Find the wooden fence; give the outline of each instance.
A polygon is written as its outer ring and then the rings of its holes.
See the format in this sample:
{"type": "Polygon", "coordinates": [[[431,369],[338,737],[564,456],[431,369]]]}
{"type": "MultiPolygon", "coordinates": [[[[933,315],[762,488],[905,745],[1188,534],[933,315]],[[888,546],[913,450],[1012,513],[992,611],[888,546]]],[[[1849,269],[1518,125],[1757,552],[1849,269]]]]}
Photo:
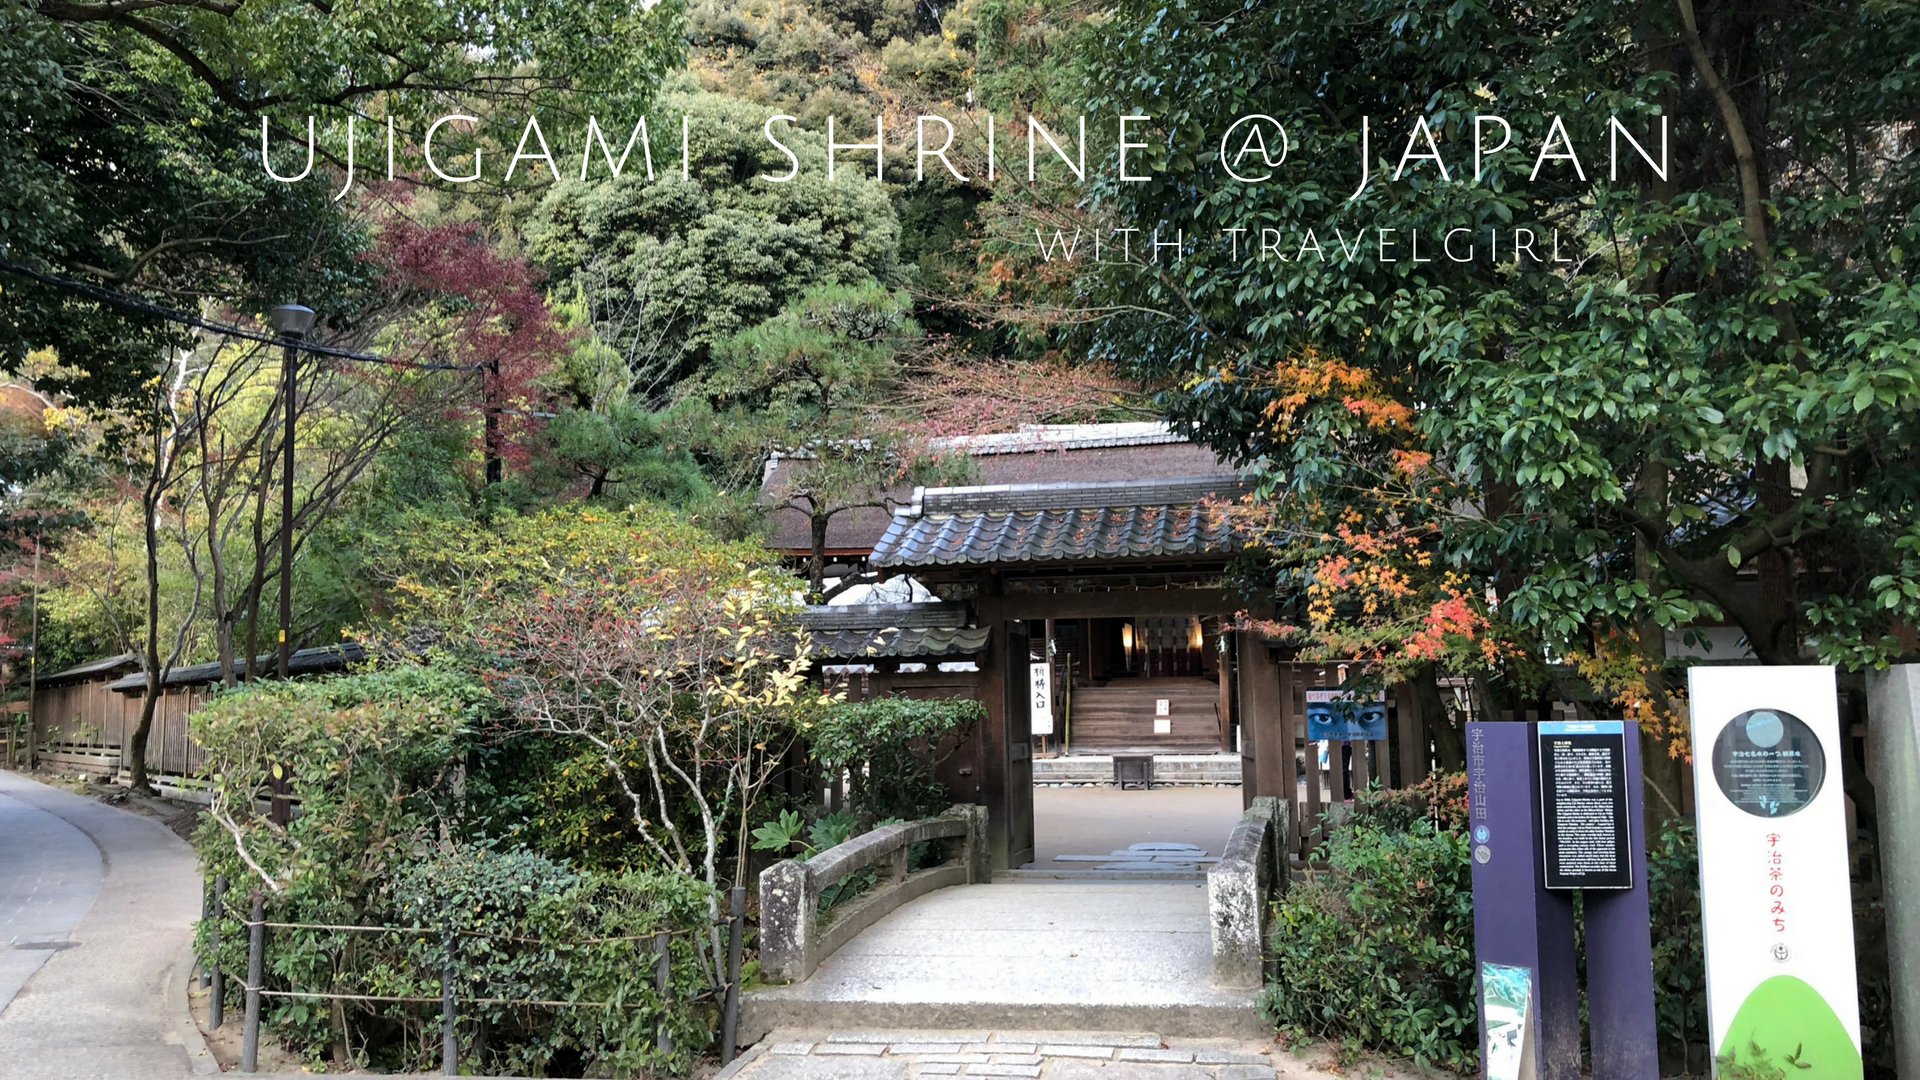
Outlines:
{"type": "MultiPolygon", "coordinates": [[[[112,691],[108,686],[120,675],[115,673],[107,677],[36,688],[32,704],[33,740],[38,761],[59,769],[111,777],[123,771],[123,753],[139,723],[144,693],[112,691]]],[[[205,704],[218,685],[169,687],[158,700],[145,756],[149,774],[155,777],[192,777],[202,769],[205,754],[189,737],[190,716],[205,704]]]]}

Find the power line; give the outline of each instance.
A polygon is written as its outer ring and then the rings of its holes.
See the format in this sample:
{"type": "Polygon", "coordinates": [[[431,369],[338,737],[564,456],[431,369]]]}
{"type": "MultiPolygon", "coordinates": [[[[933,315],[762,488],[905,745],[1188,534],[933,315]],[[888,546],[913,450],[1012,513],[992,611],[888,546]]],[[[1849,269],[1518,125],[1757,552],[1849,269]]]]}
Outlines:
{"type": "Polygon", "coordinates": [[[302,340],[291,339],[216,321],[168,307],[146,299],[87,283],[46,273],[0,257],[0,270],[22,276],[51,287],[178,324],[257,343],[280,346],[337,359],[424,371],[480,372],[487,369],[486,363],[469,364],[423,363],[353,351],[302,340]]]}

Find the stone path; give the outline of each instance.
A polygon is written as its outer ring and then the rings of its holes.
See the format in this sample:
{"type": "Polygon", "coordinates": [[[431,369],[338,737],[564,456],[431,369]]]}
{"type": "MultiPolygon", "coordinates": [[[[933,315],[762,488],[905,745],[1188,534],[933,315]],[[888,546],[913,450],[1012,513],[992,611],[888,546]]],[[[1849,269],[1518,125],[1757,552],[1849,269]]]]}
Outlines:
{"type": "Polygon", "coordinates": [[[1089,865],[1096,870],[1158,873],[1172,870],[1202,872],[1207,865],[1219,863],[1219,856],[1210,856],[1208,850],[1191,844],[1175,843],[1141,843],[1103,854],[1059,854],[1053,856],[1053,863],[1089,865]]]}
{"type": "Polygon", "coordinates": [[[186,1050],[184,992],[192,925],[199,913],[199,878],[192,850],[167,829],[152,820],[0,770],[0,944],[0,1063],[0,1077],[39,1080],[179,1080],[196,1074],[186,1050]]]}
{"type": "Polygon", "coordinates": [[[1110,786],[1084,788],[1038,787],[1034,790],[1036,867],[1066,867],[1072,863],[1055,861],[1062,855],[1100,854],[1124,850],[1141,843],[1184,844],[1218,853],[1243,813],[1242,792],[1239,787],[1167,788],[1121,791],[1110,786]]]}
{"type": "Polygon", "coordinates": [[[752,992],[745,1001],[742,1036],[752,1041],[771,1029],[974,1028],[1030,1028],[1151,1031],[1186,1036],[1258,1035],[1267,1029],[1254,1007],[1254,991],[1214,988],[1207,896],[1203,882],[1119,880],[1106,881],[1006,881],[942,889],[902,905],[825,959],[812,977],[797,984],[752,992]]]}
{"type": "Polygon", "coordinates": [[[1162,1039],[1158,1034],[1108,1032],[903,1030],[899,1031],[804,1031],[778,1030],[715,1080],[914,1080],[941,1077],[1031,1078],[1039,1080],[1326,1080],[1333,1076],[1270,1046],[1251,1041],[1162,1039]]]}

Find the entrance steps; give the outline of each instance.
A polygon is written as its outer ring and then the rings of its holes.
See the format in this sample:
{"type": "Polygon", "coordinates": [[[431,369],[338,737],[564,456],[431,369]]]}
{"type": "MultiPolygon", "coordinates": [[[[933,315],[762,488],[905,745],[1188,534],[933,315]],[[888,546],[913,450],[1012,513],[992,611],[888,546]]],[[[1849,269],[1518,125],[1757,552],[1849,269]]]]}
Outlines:
{"type": "MultiPolygon", "coordinates": [[[[1125,748],[1121,752],[1153,753],[1156,785],[1189,786],[1197,785],[1234,786],[1242,784],[1242,760],[1238,754],[1166,754],[1143,748],[1125,748]]],[[[1111,754],[1077,754],[1048,758],[1035,757],[1032,762],[1034,783],[1042,785],[1113,785],[1114,773],[1111,754]]]]}
{"type": "Polygon", "coordinates": [[[1220,750],[1219,685],[1203,677],[1123,679],[1100,686],[1078,687],[1073,692],[1069,716],[1071,743],[1076,752],[1095,752],[1143,747],[1166,753],[1203,753],[1220,750]],[[1156,733],[1157,702],[1164,699],[1169,703],[1169,733],[1156,733]]]}
{"type": "Polygon", "coordinates": [[[812,977],[795,984],[755,991],[743,1001],[741,1041],[756,1041],[775,1029],[1047,1029],[1065,1031],[1151,1031],[1179,1037],[1262,1038],[1272,1034],[1255,1007],[1256,991],[1215,988],[1206,887],[1191,881],[997,881],[991,884],[950,887],[915,899],[882,919],[823,961],[812,977]]]}

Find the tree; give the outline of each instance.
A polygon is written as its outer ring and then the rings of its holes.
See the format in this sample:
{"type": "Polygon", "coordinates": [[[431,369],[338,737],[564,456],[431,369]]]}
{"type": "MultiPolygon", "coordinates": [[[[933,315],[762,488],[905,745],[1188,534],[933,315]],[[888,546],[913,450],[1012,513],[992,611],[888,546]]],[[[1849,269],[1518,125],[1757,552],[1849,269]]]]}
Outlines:
{"type": "Polygon", "coordinates": [[[453,408],[477,425],[485,484],[499,484],[508,466],[525,468],[536,443],[543,397],[539,384],[573,346],[572,336],[561,324],[538,285],[538,274],[521,259],[499,251],[475,224],[422,225],[397,212],[387,217],[365,261],[379,268],[384,295],[380,320],[360,328],[360,335],[408,363],[462,371],[472,392],[453,408]]]}
{"type": "MultiPolygon", "coordinates": [[[[722,542],[664,511],[637,506],[623,512],[578,507],[505,520],[496,530],[431,522],[410,546],[395,584],[391,632],[416,646],[428,642],[468,654],[515,716],[536,729],[590,746],[626,797],[632,825],[657,864],[700,878],[717,893],[729,854],[733,883],[745,881],[750,819],[757,799],[793,741],[831,699],[809,684],[805,639],[793,624],[790,579],[751,544],[722,542]]],[[[722,957],[717,927],[708,941],[716,972],[722,957]]]]}
{"type": "Polygon", "coordinates": [[[1215,3],[1119,4],[1087,54],[1089,111],[1122,109],[1159,117],[1154,181],[1095,186],[1090,213],[1101,221],[1157,221],[1191,239],[1180,261],[1087,271],[1081,304],[1128,306],[1096,329],[1100,351],[1179,385],[1161,400],[1178,423],[1237,460],[1258,464],[1277,493],[1335,504],[1377,487],[1386,443],[1353,416],[1366,397],[1334,387],[1276,411],[1311,356],[1335,357],[1409,409],[1398,449],[1417,455],[1418,500],[1359,499],[1368,526],[1430,529],[1436,566],[1484,577],[1513,627],[1564,653],[1625,639],[1651,660],[1647,690],[1664,713],[1674,707],[1660,671],[1665,636],[1714,619],[1738,626],[1763,662],[1883,663],[1905,651],[1897,631],[1920,617],[1920,498],[1913,391],[1920,374],[1920,297],[1906,253],[1920,237],[1911,138],[1901,107],[1920,17],[1903,4],[1771,7],[1676,0],[1621,8],[1306,3],[1268,12],[1215,3]],[[1280,118],[1301,155],[1276,183],[1239,184],[1213,159],[1221,132],[1249,112],[1280,118]],[[1529,149],[1495,156],[1476,179],[1468,156],[1475,114],[1499,112],[1529,149]],[[1488,256],[1490,229],[1510,243],[1517,227],[1558,240],[1565,264],[1488,256]],[[1428,251],[1453,227],[1471,229],[1480,251],[1472,261],[1411,261],[1405,233],[1421,231],[1428,251]],[[1658,160],[1659,122],[1671,124],[1665,180],[1616,138],[1617,178],[1607,170],[1610,114],[1658,160]],[[1452,175],[1428,159],[1391,176],[1419,121],[1429,125],[1452,175]],[[1584,178],[1563,158],[1532,167],[1557,118],[1586,163],[1584,178]],[[1352,194],[1363,117],[1373,133],[1373,184],[1352,194]],[[1286,237],[1283,258],[1248,256],[1266,227],[1286,237]],[[1399,260],[1375,258],[1377,227],[1398,229],[1399,260]],[[1335,245],[1365,231],[1360,256],[1344,259],[1335,245]]]}
{"type": "Polygon", "coordinates": [[[802,513],[809,522],[811,552],[808,568],[810,595],[823,600],[858,582],[849,575],[829,590],[824,584],[827,529],[835,516],[855,508],[885,505],[886,493],[904,481],[927,482],[964,466],[911,425],[878,419],[905,377],[898,357],[918,336],[906,296],[870,282],[853,287],[829,286],[812,289],[779,314],[724,341],[714,364],[688,391],[712,410],[706,421],[712,446],[742,484],[750,484],[775,454],[801,459],[783,488],[767,492],[776,508],[802,513]]]}
{"type": "MultiPolygon", "coordinates": [[[[210,297],[247,311],[296,298],[343,321],[366,300],[367,275],[354,273],[354,254],[366,245],[325,173],[339,160],[349,118],[362,145],[384,138],[384,121],[393,121],[397,144],[418,148],[427,116],[509,102],[522,111],[570,109],[591,95],[596,107],[627,111],[641,108],[682,51],[679,3],[638,5],[616,0],[526,6],[478,0],[386,3],[374,18],[355,6],[284,1],[169,0],[131,5],[73,0],[6,1],[0,8],[8,93],[0,93],[0,121],[14,135],[0,151],[0,223],[6,260],[37,270],[163,297],[185,307],[210,297]],[[310,122],[318,134],[314,175],[294,184],[272,180],[261,161],[265,136],[304,145],[310,122]]],[[[43,387],[93,403],[136,401],[153,356],[186,340],[161,318],[108,305],[31,279],[10,275],[0,296],[0,354],[16,360],[28,350],[53,344],[91,377],[43,387]]],[[[399,164],[424,172],[416,156],[399,164]]]]}
{"type": "Polygon", "coordinates": [[[851,285],[869,279],[896,284],[899,227],[883,186],[844,175],[832,183],[824,178],[824,139],[799,129],[781,135],[805,164],[792,182],[770,183],[754,177],[783,174],[790,163],[760,134],[765,115],[744,101],[677,88],[664,95],[649,125],[656,158],[651,179],[638,147],[619,179],[608,179],[598,168],[587,182],[570,179],[553,187],[524,227],[528,257],[568,293],[580,291],[603,342],[629,360],[640,393],[650,384],[668,385],[696,373],[718,341],[774,315],[804,291],[818,285],[851,285]],[[679,179],[678,132],[681,114],[688,116],[689,181],[679,179]]]}

